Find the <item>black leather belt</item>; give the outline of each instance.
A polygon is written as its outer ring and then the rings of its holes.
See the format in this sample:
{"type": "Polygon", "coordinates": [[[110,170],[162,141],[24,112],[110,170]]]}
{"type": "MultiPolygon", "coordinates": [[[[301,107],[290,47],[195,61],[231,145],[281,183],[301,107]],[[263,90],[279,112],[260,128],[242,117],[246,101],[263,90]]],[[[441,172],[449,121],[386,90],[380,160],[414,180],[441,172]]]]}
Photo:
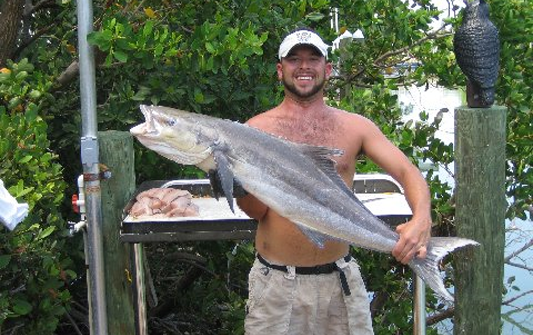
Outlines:
{"type": "MultiPolygon", "coordinates": [[[[295,267],[295,273],[301,275],[306,275],[329,274],[338,271],[339,273],[341,284],[344,294],[348,296],[351,294],[349,286],[347,282],[346,276],[343,270],[334,262],[310,267],[295,267]]],[[[288,266],[278,265],[272,264],[267,261],[259,254],[257,254],[257,258],[261,263],[269,268],[280,271],[288,272],[288,266]]],[[[349,254],[343,258],[345,262],[349,262],[352,258],[349,254]]]]}

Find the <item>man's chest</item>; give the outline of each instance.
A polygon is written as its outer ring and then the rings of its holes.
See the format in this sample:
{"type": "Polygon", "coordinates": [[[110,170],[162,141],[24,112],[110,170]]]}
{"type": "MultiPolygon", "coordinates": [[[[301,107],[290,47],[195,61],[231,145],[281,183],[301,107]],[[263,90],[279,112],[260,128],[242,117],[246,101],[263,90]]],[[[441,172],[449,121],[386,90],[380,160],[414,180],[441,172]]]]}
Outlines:
{"type": "Polygon", "coordinates": [[[311,118],[289,119],[283,119],[275,119],[270,130],[273,133],[294,142],[320,146],[326,146],[331,147],[337,144],[337,137],[339,136],[340,126],[333,120],[329,120],[325,118],[311,118]]]}
{"type": "Polygon", "coordinates": [[[271,128],[268,131],[293,142],[340,149],[344,151],[344,155],[335,157],[331,157],[337,162],[337,170],[342,175],[354,175],[356,157],[359,153],[360,149],[360,142],[354,134],[350,134],[341,122],[330,118],[309,118],[307,119],[277,119],[271,124],[271,128]]]}

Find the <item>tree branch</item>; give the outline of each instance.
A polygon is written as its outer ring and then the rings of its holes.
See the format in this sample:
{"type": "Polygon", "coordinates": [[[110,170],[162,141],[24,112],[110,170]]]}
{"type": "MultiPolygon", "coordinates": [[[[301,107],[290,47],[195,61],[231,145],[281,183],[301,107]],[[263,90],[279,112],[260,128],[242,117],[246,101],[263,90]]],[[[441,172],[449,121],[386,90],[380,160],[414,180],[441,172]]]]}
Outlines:
{"type": "Polygon", "coordinates": [[[39,30],[34,34],[30,37],[22,41],[21,43],[16,49],[14,53],[15,57],[17,57],[24,49],[30,45],[36,40],[54,28],[56,26],[50,25],[39,30]]]}
{"type": "Polygon", "coordinates": [[[81,335],[83,335],[76,323],[76,322],[71,315],[67,312],[66,315],[67,318],[76,332],[76,334],[81,335]]]}
{"type": "Polygon", "coordinates": [[[62,87],[63,87],[72,81],[79,73],[79,64],[78,60],[74,60],[67,68],[67,69],[63,71],[57,79],[54,86],[56,90],[61,88],[62,87]]]}
{"type": "Polygon", "coordinates": [[[504,262],[509,262],[510,260],[518,255],[524,251],[528,249],[532,246],[533,246],[533,237],[529,242],[525,243],[521,248],[513,252],[509,255],[504,258],[504,262]]]}
{"type": "Polygon", "coordinates": [[[514,297],[509,299],[502,302],[503,305],[508,305],[517,300],[525,296],[533,293],[533,290],[528,290],[514,297]]]}
{"type": "Polygon", "coordinates": [[[48,8],[57,7],[55,0],[43,0],[39,2],[31,8],[31,13],[34,13],[44,8],[48,8]]]}
{"type": "MultiPolygon", "coordinates": [[[[78,60],[73,60],[71,64],[62,72],[56,80],[54,84],[54,91],[60,90],[63,87],[67,85],[75,79],[79,74],[79,64],[78,60]]],[[[95,66],[100,66],[105,59],[105,54],[97,48],[94,49],[95,66]]]]}
{"type": "Polygon", "coordinates": [[[454,307],[451,307],[438,314],[433,315],[426,318],[426,322],[427,326],[435,324],[446,319],[452,318],[454,315],[454,311],[455,313],[454,307]]]}
{"type": "Polygon", "coordinates": [[[392,50],[385,53],[378,57],[373,63],[374,66],[379,67],[379,64],[388,58],[393,56],[402,54],[406,52],[415,46],[419,45],[430,39],[435,39],[444,37],[452,35],[449,33],[439,34],[439,32],[445,28],[449,24],[445,24],[439,28],[435,31],[428,34],[425,37],[418,40],[412,44],[402,48],[396,50],[392,50]]]}
{"type": "MultiPolygon", "coordinates": [[[[423,38],[417,41],[412,44],[405,47],[387,52],[378,57],[372,64],[375,67],[380,68],[384,67],[380,63],[393,56],[398,55],[405,53],[414,47],[423,43],[428,40],[441,38],[452,35],[449,33],[445,33],[439,34],[443,29],[450,24],[444,24],[439,28],[435,31],[428,34],[423,38]]],[[[360,76],[366,71],[366,67],[362,67],[355,72],[347,76],[337,76],[329,78],[333,80],[337,79],[344,80],[348,83],[351,83],[356,78],[360,76]]]]}
{"type": "Polygon", "coordinates": [[[530,271],[533,271],[533,268],[525,266],[524,265],[509,261],[506,261],[505,264],[519,268],[530,271]]]}

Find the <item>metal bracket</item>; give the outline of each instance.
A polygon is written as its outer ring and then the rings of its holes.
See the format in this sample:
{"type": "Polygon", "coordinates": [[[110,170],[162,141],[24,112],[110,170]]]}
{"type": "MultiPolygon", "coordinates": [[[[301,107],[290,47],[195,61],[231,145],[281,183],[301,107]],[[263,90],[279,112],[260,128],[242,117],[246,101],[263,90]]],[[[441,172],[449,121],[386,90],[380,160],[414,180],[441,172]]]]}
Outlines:
{"type": "Polygon", "coordinates": [[[99,169],[99,173],[84,173],[83,176],[83,180],[86,181],[91,181],[102,180],[111,178],[112,174],[108,167],[107,166],[103,164],[98,165],[99,169]]]}
{"type": "Polygon", "coordinates": [[[98,139],[95,137],[81,137],[81,160],[83,165],[92,165],[98,163],[99,155],[98,139]]]}

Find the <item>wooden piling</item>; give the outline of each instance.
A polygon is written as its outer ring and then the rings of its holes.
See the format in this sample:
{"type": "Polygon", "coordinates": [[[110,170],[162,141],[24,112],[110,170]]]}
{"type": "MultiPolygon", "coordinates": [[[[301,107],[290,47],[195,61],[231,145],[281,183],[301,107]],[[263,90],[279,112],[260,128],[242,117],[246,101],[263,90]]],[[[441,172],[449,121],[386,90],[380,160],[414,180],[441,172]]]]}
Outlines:
{"type": "Polygon", "coordinates": [[[122,210],[135,190],[133,139],[128,132],[114,131],[98,132],[100,155],[100,162],[109,168],[112,175],[110,179],[102,180],[101,186],[102,216],[105,280],[107,304],[108,334],[119,335],[131,335],[136,333],[135,326],[135,316],[132,286],[130,251],[131,245],[120,242],[119,237],[122,210]]]}
{"type": "Polygon", "coordinates": [[[455,177],[456,187],[455,192],[456,206],[455,221],[458,236],[470,238],[480,243],[479,247],[470,247],[457,253],[455,259],[455,302],[454,335],[495,335],[500,334],[504,260],[505,228],[505,214],[507,205],[505,197],[505,158],[506,136],[506,107],[494,106],[490,108],[476,108],[460,107],[455,110],[455,177]]]}

